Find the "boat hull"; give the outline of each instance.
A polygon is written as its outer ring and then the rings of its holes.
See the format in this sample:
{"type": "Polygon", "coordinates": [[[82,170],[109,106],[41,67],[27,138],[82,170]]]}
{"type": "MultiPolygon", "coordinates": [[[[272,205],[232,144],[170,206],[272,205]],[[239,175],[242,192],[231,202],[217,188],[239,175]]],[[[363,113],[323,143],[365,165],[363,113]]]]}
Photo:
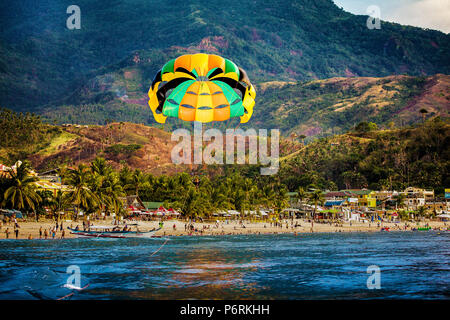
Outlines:
{"type": "Polygon", "coordinates": [[[151,238],[158,237],[154,235],[159,229],[146,232],[135,232],[131,231],[121,232],[122,231],[116,232],[106,232],[86,231],[82,231],[69,228],[71,234],[75,235],[79,238],[115,238],[119,239],[124,238],[151,238]]]}

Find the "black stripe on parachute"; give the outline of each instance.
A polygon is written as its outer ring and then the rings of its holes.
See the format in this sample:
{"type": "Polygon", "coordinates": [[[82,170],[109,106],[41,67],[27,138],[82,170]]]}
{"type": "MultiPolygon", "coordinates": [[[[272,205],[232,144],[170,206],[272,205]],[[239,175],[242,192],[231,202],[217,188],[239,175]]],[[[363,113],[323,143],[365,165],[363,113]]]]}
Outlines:
{"type": "Polygon", "coordinates": [[[156,110],[160,112],[162,112],[163,106],[166,99],[166,94],[170,89],[174,89],[175,88],[182,83],[186,81],[193,80],[190,78],[176,78],[160,86],[156,94],[158,99],[159,104],[156,110]]]}

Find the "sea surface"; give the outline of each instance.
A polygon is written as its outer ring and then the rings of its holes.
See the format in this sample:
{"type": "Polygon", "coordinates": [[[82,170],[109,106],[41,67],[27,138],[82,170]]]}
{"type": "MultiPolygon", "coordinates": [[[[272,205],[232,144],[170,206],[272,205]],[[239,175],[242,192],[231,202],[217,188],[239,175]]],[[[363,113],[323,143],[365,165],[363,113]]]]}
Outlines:
{"type": "Polygon", "coordinates": [[[67,300],[90,299],[450,299],[450,234],[434,232],[378,232],[374,233],[341,233],[289,235],[251,235],[229,236],[179,237],[148,239],[76,239],[54,240],[0,240],[0,299],[60,299],[67,300]],[[368,289],[367,282],[372,273],[367,273],[367,268],[374,265],[380,268],[380,289],[368,289]],[[78,286],[84,290],[71,289],[63,286],[67,283],[77,286],[76,273],[67,273],[69,265],[69,271],[80,269],[78,286]]]}

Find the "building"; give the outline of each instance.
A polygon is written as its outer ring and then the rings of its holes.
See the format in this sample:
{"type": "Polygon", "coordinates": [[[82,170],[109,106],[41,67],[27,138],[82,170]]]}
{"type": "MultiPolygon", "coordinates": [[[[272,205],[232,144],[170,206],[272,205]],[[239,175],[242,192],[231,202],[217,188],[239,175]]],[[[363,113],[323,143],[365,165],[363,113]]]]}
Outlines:
{"type": "Polygon", "coordinates": [[[349,194],[349,198],[354,198],[358,199],[358,203],[357,201],[359,207],[368,207],[375,208],[377,204],[374,191],[366,189],[352,189],[350,190],[342,190],[345,192],[349,194]]]}

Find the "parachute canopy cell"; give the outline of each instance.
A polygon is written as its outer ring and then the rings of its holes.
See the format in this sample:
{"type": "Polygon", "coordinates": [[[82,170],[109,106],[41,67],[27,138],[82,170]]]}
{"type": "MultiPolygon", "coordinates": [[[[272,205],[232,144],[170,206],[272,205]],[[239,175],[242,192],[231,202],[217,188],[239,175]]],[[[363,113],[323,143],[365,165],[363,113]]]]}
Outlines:
{"type": "Polygon", "coordinates": [[[183,55],[166,63],[156,75],[148,92],[149,100],[149,105],[157,122],[164,123],[168,117],[176,117],[185,121],[198,121],[204,123],[214,121],[224,121],[234,117],[240,117],[240,123],[246,123],[252,116],[256,93],[245,71],[230,60],[221,57],[217,55],[201,54],[183,55]]]}

